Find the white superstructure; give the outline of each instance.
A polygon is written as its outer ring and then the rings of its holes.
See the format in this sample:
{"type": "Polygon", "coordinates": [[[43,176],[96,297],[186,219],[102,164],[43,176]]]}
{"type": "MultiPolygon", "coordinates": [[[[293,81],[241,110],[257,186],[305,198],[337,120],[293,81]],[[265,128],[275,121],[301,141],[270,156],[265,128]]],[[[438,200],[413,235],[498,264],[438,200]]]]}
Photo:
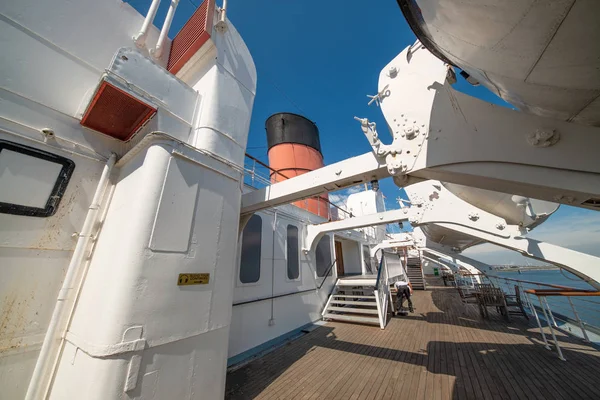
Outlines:
{"type": "MultiPolygon", "coordinates": [[[[248,185],[244,157],[257,80],[253,59],[239,34],[213,0],[206,0],[172,41],[167,35],[178,1],[173,1],[162,29],[154,27],[153,20],[161,0],[153,0],[145,17],[120,0],[46,1],[21,0],[0,4],[0,33],[3,55],[0,65],[0,397],[36,399],[218,399],[224,396],[226,369],[283,341],[322,319],[366,323],[385,328],[393,304],[390,284],[406,277],[426,288],[421,262],[444,263],[450,270],[487,271],[490,267],[457,253],[485,241],[558,265],[600,289],[598,258],[527,238],[527,232],[546,220],[563,203],[597,210],[600,203],[600,169],[594,149],[600,144],[599,128],[585,123],[597,97],[578,112],[548,113],[532,96],[521,103],[537,115],[499,108],[453,90],[454,71],[418,41],[401,52],[380,73],[376,96],[394,141],[382,144],[375,124],[357,117],[373,151],[275,183],[256,190],[248,185]],[[349,195],[345,218],[318,216],[289,203],[388,177],[407,191],[411,205],[386,211],[380,191],[369,190],[349,195]],[[390,237],[385,232],[386,223],[411,222],[415,232],[390,237]]],[[[537,90],[535,85],[518,85],[500,93],[510,100],[520,89],[537,90]]],[[[581,12],[578,0],[569,16],[581,12]]],[[[503,81],[490,76],[487,85],[503,81]]],[[[439,4],[456,6],[449,0],[439,4]]]]}

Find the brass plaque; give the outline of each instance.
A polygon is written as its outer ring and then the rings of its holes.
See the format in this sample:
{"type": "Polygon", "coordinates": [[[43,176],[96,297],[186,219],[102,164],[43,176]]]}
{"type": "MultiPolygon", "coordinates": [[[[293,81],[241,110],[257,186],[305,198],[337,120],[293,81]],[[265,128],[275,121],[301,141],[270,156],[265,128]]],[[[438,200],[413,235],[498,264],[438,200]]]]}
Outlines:
{"type": "Polygon", "coordinates": [[[209,284],[210,273],[183,273],[179,274],[177,284],[178,286],[195,285],[209,284]]]}

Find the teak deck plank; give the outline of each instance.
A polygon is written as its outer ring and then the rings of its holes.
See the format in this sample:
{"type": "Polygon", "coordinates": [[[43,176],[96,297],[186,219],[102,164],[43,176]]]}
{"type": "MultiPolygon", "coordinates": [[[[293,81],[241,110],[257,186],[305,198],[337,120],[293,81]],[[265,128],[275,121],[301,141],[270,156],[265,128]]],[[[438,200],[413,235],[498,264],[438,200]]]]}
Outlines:
{"type": "Polygon", "coordinates": [[[558,332],[557,337],[567,361],[559,360],[551,342],[552,352],[544,349],[540,332],[533,322],[514,315],[508,323],[490,309],[490,320],[481,320],[477,306],[463,304],[453,288],[428,285],[428,291],[415,291],[413,298],[416,312],[406,317],[391,317],[385,331],[370,325],[330,322],[227,375],[226,399],[440,399],[543,399],[600,398],[600,385],[596,382],[600,369],[600,352],[577,339],[558,332]]]}

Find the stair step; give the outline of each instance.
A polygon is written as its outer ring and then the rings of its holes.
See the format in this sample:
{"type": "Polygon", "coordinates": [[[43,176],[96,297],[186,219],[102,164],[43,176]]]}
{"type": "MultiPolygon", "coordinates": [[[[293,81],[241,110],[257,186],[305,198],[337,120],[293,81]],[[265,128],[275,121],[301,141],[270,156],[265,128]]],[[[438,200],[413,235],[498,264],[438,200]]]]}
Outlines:
{"type": "Polygon", "coordinates": [[[328,313],[324,315],[324,318],[328,319],[345,321],[352,322],[356,322],[372,324],[379,325],[379,319],[374,317],[369,317],[353,316],[338,314],[332,314],[328,313]]]}
{"type": "Polygon", "coordinates": [[[337,296],[344,296],[355,297],[366,296],[370,298],[374,296],[374,294],[373,290],[369,290],[371,291],[357,291],[353,292],[349,291],[339,291],[334,295],[337,296]]]}
{"type": "Polygon", "coordinates": [[[333,294],[334,298],[351,298],[370,299],[375,299],[375,296],[373,295],[356,295],[338,294],[333,294]]]}
{"type": "Polygon", "coordinates": [[[334,311],[347,313],[364,314],[371,314],[378,315],[378,311],[375,309],[365,309],[349,307],[341,307],[329,306],[327,310],[328,312],[330,311],[334,311]]]}
{"type": "Polygon", "coordinates": [[[336,304],[354,305],[371,306],[375,306],[377,305],[376,301],[351,301],[341,300],[331,299],[331,304],[335,303],[336,304]]]}

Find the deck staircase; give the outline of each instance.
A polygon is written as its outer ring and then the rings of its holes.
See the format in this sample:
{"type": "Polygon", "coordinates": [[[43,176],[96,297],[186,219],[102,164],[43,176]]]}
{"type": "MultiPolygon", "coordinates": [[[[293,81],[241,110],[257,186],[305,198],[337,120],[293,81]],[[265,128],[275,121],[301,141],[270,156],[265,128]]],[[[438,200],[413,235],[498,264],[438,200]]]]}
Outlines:
{"type": "Polygon", "coordinates": [[[379,313],[375,292],[376,276],[362,276],[354,278],[342,278],[337,281],[333,292],[328,301],[322,314],[323,319],[367,324],[380,325],[379,313]]]}
{"type": "Polygon", "coordinates": [[[406,260],[407,267],[406,270],[407,275],[412,285],[413,290],[426,290],[426,284],[423,273],[422,268],[421,257],[413,257],[409,256],[406,260]]]}
{"type": "Polygon", "coordinates": [[[399,256],[395,254],[388,254],[383,251],[376,274],[340,277],[337,281],[322,314],[324,320],[335,320],[356,323],[379,325],[381,329],[385,329],[388,319],[388,307],[393,310],[392,297],[390,289],[390,281],[394,278],[390,276],[390,266],[394,271],[394,266],[399,263],[399,256]]]}

